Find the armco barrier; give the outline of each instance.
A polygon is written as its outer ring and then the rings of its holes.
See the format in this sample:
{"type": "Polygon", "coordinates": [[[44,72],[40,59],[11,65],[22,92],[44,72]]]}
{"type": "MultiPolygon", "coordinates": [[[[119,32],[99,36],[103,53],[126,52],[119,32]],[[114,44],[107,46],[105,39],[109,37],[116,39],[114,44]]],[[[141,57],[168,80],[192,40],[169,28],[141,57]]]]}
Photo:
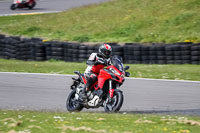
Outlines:
{"type": "MultiPolygon", "coordinates": [[[[0,58],[11,59],[16,59],[28,61],[31,60],[41,61],[53,59],[57,60],[61,60],[69,62],[82,62],[86,61],[92,52],[98,52],[99,44],[93,45],[86,45],[79,43],[64,42],[54,41],[49,41],[45,42],[38,38],[28,38],[12,37],[7,37],[3,35],[0,35],[0,58]]],[[[164,44],[149,44],[131,43],[127,43],[122,46],[116,43],[109,43],[113,50],[113,55],[118,55],[122,57],[125,63],[134,64],[193,64],[200,64],[200,43],[196,44],[188,43],[164,44]]]]}

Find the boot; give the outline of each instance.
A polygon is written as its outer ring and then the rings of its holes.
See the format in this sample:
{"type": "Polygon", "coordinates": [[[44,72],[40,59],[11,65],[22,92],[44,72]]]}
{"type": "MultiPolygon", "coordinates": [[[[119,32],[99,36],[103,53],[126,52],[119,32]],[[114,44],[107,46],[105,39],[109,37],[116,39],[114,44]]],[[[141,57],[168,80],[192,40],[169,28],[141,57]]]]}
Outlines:
{"type": "Polygon", "coordinates": [[[81,102],[86,101],[87,101],[86,86],[84,86],[83,91],[80,93],[79,98],[81,102]]]}

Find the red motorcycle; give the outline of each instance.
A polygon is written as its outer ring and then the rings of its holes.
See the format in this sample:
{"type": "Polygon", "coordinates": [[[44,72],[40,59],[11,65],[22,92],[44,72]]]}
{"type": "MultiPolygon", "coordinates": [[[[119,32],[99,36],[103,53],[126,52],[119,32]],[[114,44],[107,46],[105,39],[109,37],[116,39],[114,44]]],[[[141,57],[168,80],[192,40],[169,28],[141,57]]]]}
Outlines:
{"type": "Polygon", "coordinates": [[[14,0],[11,6],[10,7],[11,10],[14,10],[18,8],[26,8],[33,9],[36,5],[36,0],[14,0]]]}
{"type": "Polygon", "coordinates": [[[80,101],[79,96],[83,90],[83,87],[86,83],[87,82],[83,74],[82,74],[78,71],[73,72],[79,76],[77,79],[73,78],[73,83],[71,86],[72,90],[67,99],[66,106],[68,111],[72,112],[75,111],[81,111],[84,107],[88,109],[91,108],[95,108],[104,107],[105,112],[115,112],[119,111],[123,103],[123,94],[121,90],[119,90],[119,87],[123,84],[125,80],[124,76],[125,76],[129,77],[130,73],[125,71],[129,69],[129,66],[123,67],[123,65],[121,57],[119,57],[115,56],[111,58],[112,65],[111,65],[106,68],[101,69],[99,74],[98,77],[98,81],[95,83],[93,85],[87,93],[87,102],[83,101],[83,102],[80,101]]]}

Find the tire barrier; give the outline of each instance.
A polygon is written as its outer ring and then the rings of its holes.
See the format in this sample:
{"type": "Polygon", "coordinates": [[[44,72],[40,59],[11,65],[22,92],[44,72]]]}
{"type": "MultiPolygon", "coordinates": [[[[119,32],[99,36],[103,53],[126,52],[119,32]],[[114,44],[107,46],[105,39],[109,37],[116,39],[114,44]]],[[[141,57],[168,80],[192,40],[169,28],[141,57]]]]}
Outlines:
{"type": "Polygon", "coordinates": [[[200,42],[199,44],[191,46],[191,63],[194,64],[200,64],[200,42]]]}
{"type": "Polygon", "coordinates": [[[145,45],[134,43],[126,43],[124,47],[124,59],[125,63],[136,64],[141,64],[139,63],[146,64],[200,64],[200,43],[196,44],[188,43],[165,44],[153,44],[145,45]]]}
{"type": "Polygon", "coordinates": [[[124,50],[123,46],[121,46],[117,44],[113,45],[114,44],[110,44],[112,48],[112,54],[115,55],[122,56],[120,57],[124,58],[124,50]]]}
{"type": "Polygon", "coordinates": [[[191,49],[190,51],[192,44],[185,43],[187,44],[175,44],[167,45],[165,48],[166,54],[167,64],[191,64],[191,49]]]}
{"type": "Polygon", "coordinates": [[[87,60],[89,58],[90,54],[96,51],[96,46],[92,46],[86,45],[75,43],[67,43],[69,44],[65,44],[64,53],[65,61],[76,62],[83,62],[87,60]]]}
{"type": "MultiPolygon", "coordinates": [[[[8,37],[0,34],[0,58],[11,59],[17,59],[26,61],[37,60],[35,61],[56,60],[61,60],[69,62],[85,62],[92,52],[98,52],[98,48],[100,44],[91,45],[87,45],[79,43],[66,42],[52,41],[43,41],[39,38],[24,38],[16,37],[12,36],[8,37]]],[[[191,43],[187,43],[165,44],[149,44],[131,43],[127,43],[123,45],[120,45],[116,43],[109,43],[113,50],[113,55],[117,55],[123,57],[124,63],[133,64],[200,64],[200,43],[195,44],[191,43]]]]}
{"type": "Polygon", "coordinates": [[[60,42],[53,41],[51,42],[47,42],[43,43],[43,46],[45,50],[44,55],[44,59],[46,56],[46,60],[54,59],[57,60],[64,60],[64,43],[60,42]]]}

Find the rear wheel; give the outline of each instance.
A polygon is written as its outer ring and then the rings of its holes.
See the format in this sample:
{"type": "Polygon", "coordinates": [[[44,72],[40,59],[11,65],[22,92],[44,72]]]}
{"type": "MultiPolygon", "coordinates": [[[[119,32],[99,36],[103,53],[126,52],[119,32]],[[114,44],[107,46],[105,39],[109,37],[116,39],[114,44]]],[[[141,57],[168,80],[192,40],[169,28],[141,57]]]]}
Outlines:
{"type": "Polygon", "coordinates": [[[105,112],[116,112],[120,110],[122,106],[123,102],[123,95],[121,91],[115,91],[113,97],[109,102],[105,104],[104,108],[105,112]]]}
{"type": "Polygon", "coordinates": [[[80,111],[84,108],[83,107],[75,98],[76,90],[74,89],[69,95],[67,99],[66,106],[66,107],[69,112],[80,111]]]}

